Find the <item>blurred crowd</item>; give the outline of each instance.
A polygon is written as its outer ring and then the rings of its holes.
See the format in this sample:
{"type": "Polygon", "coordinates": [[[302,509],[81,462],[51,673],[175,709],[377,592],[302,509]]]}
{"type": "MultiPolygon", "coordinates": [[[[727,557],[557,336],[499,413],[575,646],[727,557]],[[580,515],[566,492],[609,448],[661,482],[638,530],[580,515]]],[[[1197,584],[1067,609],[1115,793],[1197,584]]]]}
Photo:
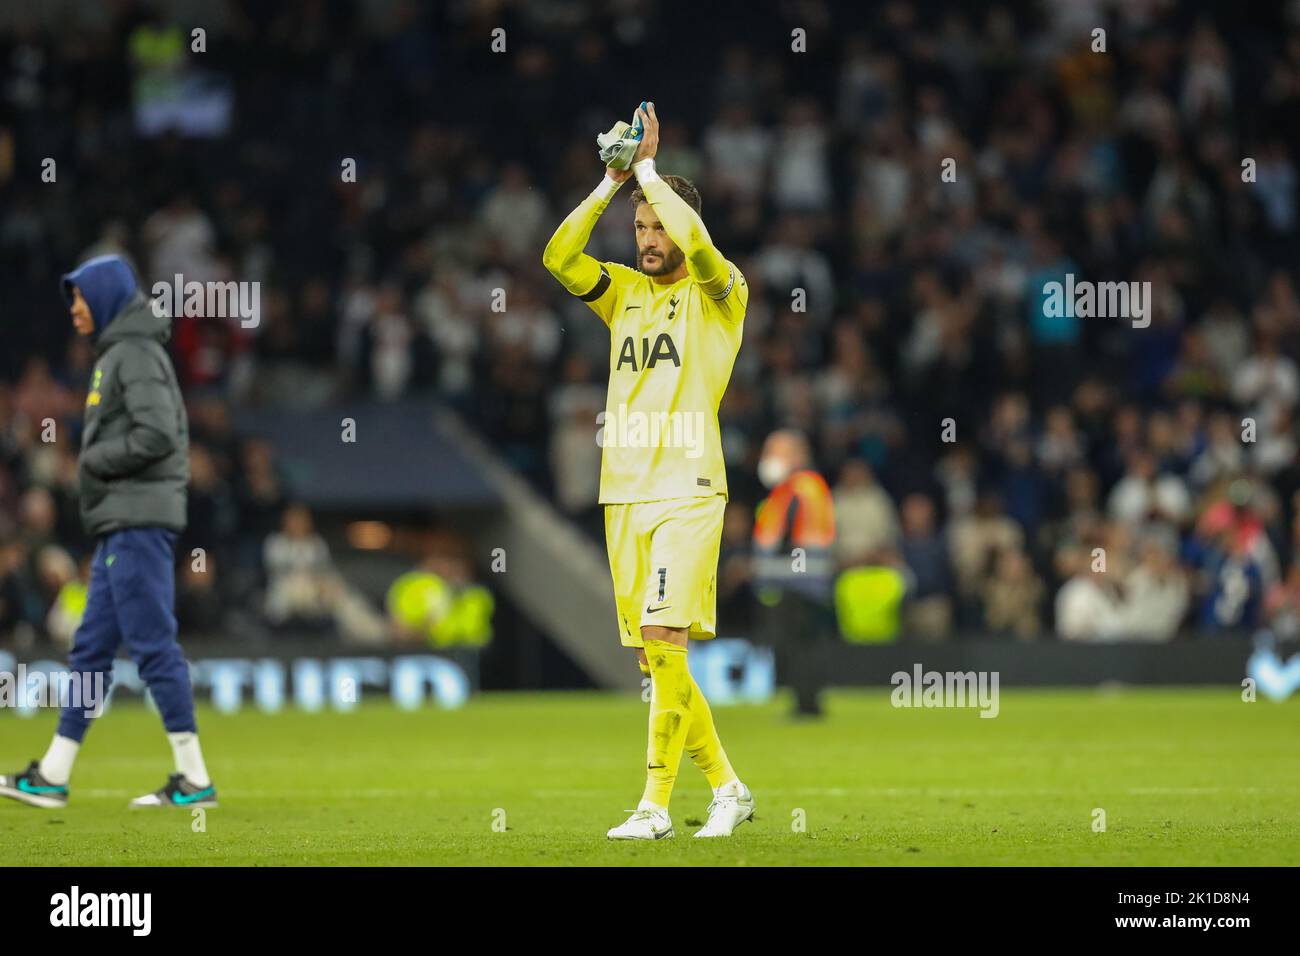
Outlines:
{"type": "MultiPolygon", "coordinates": [[[[424,393],[457,409],[577,522],[599,534],[597,425],[608,361],[607,329],[545,274],[539,253],[555,226],[600,180],[593,136],[651,97],[663,122],[658,168],[696,181],[712,239],[746,274],[751,296],[743,346],[720,414],[732,492],[720,589],[724,622],[744,622],[746,551],[759,443],[774,426],[804,430],[834,490],[842,567],[893,567],[907,582],[904,629],[933,638],[974,632],[1083,639],[1300,628],[1300,471],[1295,463],[1300,315],[1296,156],[1300,156],[1300,4],[1084,0],[1067,3],[782,0],[765,16],[721,2],[705,22],[682,2],[455,2],[123,3],[74,9],[80,29],[55,29],[54,13],[9,10],[0,24],[0,321],[6,344],[0,369],[0,613],[15,615],[15,568],[49,611],[54,583],[80,571],[69,445],[39,441],[45,417],[73,436],[91,354],[68,334],[56,276],[87,252],[128,252],[147,280],[235,278],[263,283],[259,325],[188,315],[176,322],[176,366],[194,403],[195,475],[189,539],[211,541],[220,566],[267,583],[267,535],[293,533],[273,449],[231,439],[231,404],[318,405],[353,393],[388,399],[424,393]],[[234,98],[228,128],[186,136],[140,132],[139,106],[150,81],[199,73],[222,78],[234,98]],[[1050,316],[1044,286],[1067,278],[1150,282],[1150,322],[1050,316]],[[38,179],[47,156],[59,157],[57,186],[38,179]],[[207,29],[205,52],[188,50],[191,26],[207,29]]],[[[616,198],[588,247],[600,259],[632,261],[631,208],[616,198]]]]}
{"type": "MultiPolygon", "coordinates": [[[[426,642],[439,646],[485,644],[491,637],[492,598],[474,582],[463,541],[455,540],[404,549],[423,556],[419,565],[394,581],[386,598],[365,594],[343,574],[309,507],[291,498],[273,449],[265,439],[234,436],[223,400],[199,396],[189,402],[191,438],[187,526],[177,542],[176,611],[179,626],[186,636],[273,639],[278,635],[334,637],[354,646],[426,642]],[[394,599],[407,587],[401,607],[394,599]]],[[[35,364],[15,387],[0,386],[0,640],[29,647],[43,640],[67,648],[85,609],[94,543],[82,531],[77,502],[77,419],[72,411],[50,418],[49,411],[75,401],[75,391],[53,380],[38,379],[35,364]]]]}
{"type": "MultiPolygon", "coordinates": [[[[291,500],[271,447],[261,439],[238,439],[232,432],[224,401],[200,397],[189,402],[191,437],[188,524],[177,543],[176,612],[181,629],[190,635],[259,634],[282,628],[336,627],[340,635],[372,643],[388,636],[382,613],[368,608],[341,579],[306,507],[291,500]]],[[[84,376],[74,387],[49,376],[48,370],[33,360],[17,383],[0,386],[0,634],[26,644],[45,636],[66,647],[84,611],[93,546],[80,525],[77,494],[78,401],[84,394],[84,376]]]]}

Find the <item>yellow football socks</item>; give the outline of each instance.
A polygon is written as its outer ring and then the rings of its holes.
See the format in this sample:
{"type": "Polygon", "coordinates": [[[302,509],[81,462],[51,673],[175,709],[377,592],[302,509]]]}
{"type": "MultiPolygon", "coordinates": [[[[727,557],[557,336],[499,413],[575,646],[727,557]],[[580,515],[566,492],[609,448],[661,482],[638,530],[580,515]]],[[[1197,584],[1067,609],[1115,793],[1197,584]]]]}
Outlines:
{"type": "Polygon", "coordinates": [[[643,800],[667,808],[684,748],[714,788],[736,778],[717,735],[708,703],[687,669],[687,648],[670,642],[651,640],[645,642],[645,652],[652,676],[647,779],[643,800]]]}
{"type": "Polygon", "coordinates": [[[709,703],[688,671],[687,676],[691,683],[691,718],[685,741],[685,750],[696,766],[704,773],[710,787],[714,789],[737,778],[722,746],[714,724],[709,703]]]}

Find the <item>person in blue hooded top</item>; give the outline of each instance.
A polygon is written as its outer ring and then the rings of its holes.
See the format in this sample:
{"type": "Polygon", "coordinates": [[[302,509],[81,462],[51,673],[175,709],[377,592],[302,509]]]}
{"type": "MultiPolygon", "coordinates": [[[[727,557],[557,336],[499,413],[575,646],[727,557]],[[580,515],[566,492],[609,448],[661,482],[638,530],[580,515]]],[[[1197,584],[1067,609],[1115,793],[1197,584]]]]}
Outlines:
{"type": "Polygon", "coordinates": [[[21,773],[0,776],[0,794],[37,807],[56,808],[67,804],[72,766],[92,718],[102,709],[118,648],[124,643],[160,712],[174,754],[176,771],[162,788],[131,801],[131,807],[203,807],[216,805],[216,791],[206,769],[198,739],[189,671],[178,641],[174,604],[174,549],[178,534],[185,527],[188,480],[188,422],[176,375],[165,345],[170,336],[171,319],[157,302],[145,297],[129,264],[119,255],[93,257],[62,277],[63,291],[77,333],[93,339],[97,358],[85,404],[79,471],[80,509],[83,525],[96,542],[86,609],[74,638],[69,663],[73,681],[48,753],[21,773]]]}

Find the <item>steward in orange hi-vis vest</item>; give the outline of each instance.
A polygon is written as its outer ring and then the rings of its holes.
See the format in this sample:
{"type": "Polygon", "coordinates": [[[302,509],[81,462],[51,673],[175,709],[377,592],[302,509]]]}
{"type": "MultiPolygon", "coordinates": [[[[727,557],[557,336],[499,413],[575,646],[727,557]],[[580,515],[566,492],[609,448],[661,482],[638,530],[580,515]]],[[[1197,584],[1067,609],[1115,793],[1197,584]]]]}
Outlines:
{"type": "Polygon", "coordinates": [[[814,470],[805,468],[795,471],[774,487],[769,496],[758,507],[753,534],[755,591],[763,598],[764,592],[794,590],[815,600],[829,602],[832,592],[834,567],[831,549],[835,539],[835,525],[831,492],[822,476],[814,470]]]}

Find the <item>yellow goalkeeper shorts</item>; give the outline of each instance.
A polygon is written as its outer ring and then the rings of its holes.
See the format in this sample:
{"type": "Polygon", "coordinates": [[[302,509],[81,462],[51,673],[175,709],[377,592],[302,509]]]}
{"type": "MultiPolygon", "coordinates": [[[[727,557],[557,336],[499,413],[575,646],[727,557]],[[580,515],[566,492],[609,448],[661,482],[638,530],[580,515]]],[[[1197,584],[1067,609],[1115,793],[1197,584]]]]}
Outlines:
{"type": "Polygon", "coordinates": [[[632,647],[643,647],[640,627],[647,625],[689,629],[691,639],[711,639],[716,633],[716,581],[726,499],[725,495],[605,505],[605,530],[622,645],[632,647]]]}

